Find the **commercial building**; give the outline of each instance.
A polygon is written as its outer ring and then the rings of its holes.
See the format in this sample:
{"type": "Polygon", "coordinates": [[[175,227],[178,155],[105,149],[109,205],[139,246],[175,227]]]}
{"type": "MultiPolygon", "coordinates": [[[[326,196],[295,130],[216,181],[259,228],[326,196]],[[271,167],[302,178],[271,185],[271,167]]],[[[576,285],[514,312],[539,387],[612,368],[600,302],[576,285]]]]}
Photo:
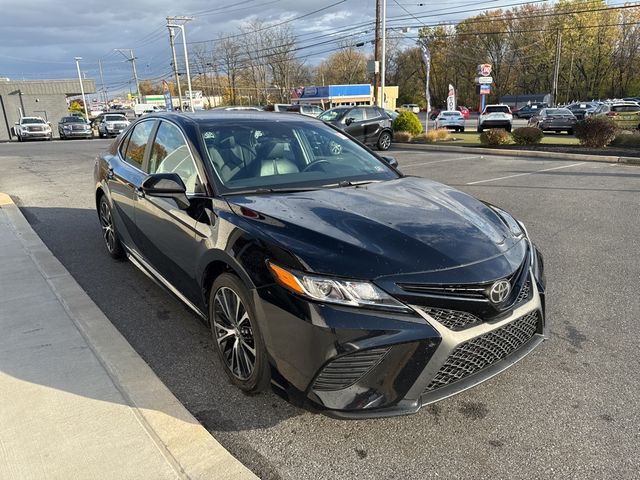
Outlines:
{"type": "MultiPolygon", "coordinates": [[[[16,81],[5,79],[0,79],[0,141],[12,140],[12,128],[21,116],[39,116],[52,123],[54,135],[57,135],[57,122],[64,116],[68,115],[68,108],[67,97],[81,95],[79,79],[69,80],[58,80],[16,81]]],[[[92,94],[96,92],[95,80],[85,79],[83,83],[85,94],[92,94]]]]}
{"type": "MultiPolygon", "coordinates": [[[[309,86],[296,89],[291,102],[295,103],[317,105],[325,109],[343,105],[374,105],[373,85],[367,84],[352,84],[347,85],[309,86]]],[[[385,108],[395,110],[398,96],[398,86],[385,86],[385,108]]]]}

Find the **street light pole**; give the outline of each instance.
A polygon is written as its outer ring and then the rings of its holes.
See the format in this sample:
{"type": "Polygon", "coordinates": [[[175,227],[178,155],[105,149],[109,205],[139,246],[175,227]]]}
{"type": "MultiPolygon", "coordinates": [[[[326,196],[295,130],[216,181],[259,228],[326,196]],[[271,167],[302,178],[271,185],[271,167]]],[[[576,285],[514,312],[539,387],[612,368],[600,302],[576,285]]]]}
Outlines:
{"type": "MultiPolygon", "coordinates": [[[[171,34],[173,28],[179,28],[182,33],[186,71],[188,87],[188,93],[189,107],[192,112],[194,111],[193,104],[193,94],[192,90],[190,73],[188,55],[186,36],[185,27],[185,23],[189,21],[193,18],[190,17],[180,16],[174,17],[167,17],[167,26],[169,29],[171,34]],[[185,22],[181,24],[175,23],[179,21],[185,22]]],[[[175,48],[174,50],[174,66],[175,64],[175,48]]]]}
{"type": "Polygon", "coordinates": [[[79,65],[79,61],[82,60],[82,57],[74,57],[76,62],[78,76],[80,84],[80,88],[84,106],[85,121],[89,122],[88,113],[88,107],[85,96],[82,79],[81,73],[79,65]]]}

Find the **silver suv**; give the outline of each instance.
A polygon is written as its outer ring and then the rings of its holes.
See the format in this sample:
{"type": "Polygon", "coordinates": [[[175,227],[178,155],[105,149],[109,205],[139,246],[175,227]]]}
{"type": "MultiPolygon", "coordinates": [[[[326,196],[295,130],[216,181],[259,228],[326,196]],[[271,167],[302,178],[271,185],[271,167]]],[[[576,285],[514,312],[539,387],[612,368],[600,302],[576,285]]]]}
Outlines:
{"type": "Polygon", "coordinates": [[[477,132],[481,132],[485,129],[498,128],[502,128],[509,132],[512,130],[512,121],[513,117],[509,106],[504,104],[497,104],[493,105],[487,105],[478,118],[477,132]]]}
{"type": "Polygon", "coordinates": [[[49,123],[40,117],[21,117],[19,121],[15,123],[14,130],[18,140],[21,142],[30,139],[39,139],[52,140],[52,129],[49,123]]]}

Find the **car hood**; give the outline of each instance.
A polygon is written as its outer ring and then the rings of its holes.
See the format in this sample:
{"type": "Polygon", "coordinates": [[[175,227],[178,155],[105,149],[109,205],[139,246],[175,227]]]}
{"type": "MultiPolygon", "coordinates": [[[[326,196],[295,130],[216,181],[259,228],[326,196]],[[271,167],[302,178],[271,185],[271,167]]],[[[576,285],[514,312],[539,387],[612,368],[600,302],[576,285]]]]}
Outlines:
{"type": "Polygon", "coordinates": [[[526,248],[520,238],[515,237],[493,209],[476,199],[453,188],[423,178],[405,177],[400,179],[354,187],[323,189],[305,192],[238,196],[228,196],[227,200],[235,213],[248,219],[243,228],[252,228],[255,235],[269,241],[290,252],[300,262],[297,267],[314,272],[356,278],[367,278],[423,272],[430,278],[430,273],[448,271],[460,267],[467,267],[499,259],[499,270],[492,275],[498,277],[515,269],[522,261],[526,248]]]}

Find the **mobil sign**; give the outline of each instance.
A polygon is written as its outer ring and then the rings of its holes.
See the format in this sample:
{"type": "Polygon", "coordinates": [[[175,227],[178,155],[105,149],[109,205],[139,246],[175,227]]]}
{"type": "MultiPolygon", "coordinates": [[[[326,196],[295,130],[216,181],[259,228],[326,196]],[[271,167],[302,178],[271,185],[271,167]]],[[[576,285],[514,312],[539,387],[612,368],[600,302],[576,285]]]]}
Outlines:
{"type": "Polygon", "coordinates": [[[483,77],[488,77],[491,75],[492,69],[492,65],[490,64],[479,64],[477,68],[477,72],[478,76],[483,77]]]}

